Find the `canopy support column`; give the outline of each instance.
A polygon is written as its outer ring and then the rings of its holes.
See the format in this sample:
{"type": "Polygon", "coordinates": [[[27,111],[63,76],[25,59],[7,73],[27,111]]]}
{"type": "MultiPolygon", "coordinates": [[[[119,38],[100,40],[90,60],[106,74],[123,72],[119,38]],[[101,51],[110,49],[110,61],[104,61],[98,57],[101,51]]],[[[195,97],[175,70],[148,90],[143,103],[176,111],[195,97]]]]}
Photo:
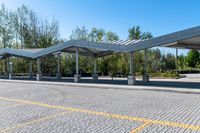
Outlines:
{"type": "Polygon", "coordinates": [[[10,67],[9,69],[10,65],[9,66],[10,59],[8,57],[6,60],[6,65],[5,63],[6,67],[6,76],[9,80],[10,67]]]}
{"type": "Polygon", "coordinates": [[[130,69],[128,70],[130,70],[128,78],[128,85],[134,85],[136,81],[135,80],[134,64],[134,54],[132,51],[130,54],[130,62],[129,66],[130,64],[130,69]]]}
{"type": "Polygon", "coordinates": [[[74,76],[74,82],[78,83],[76,82],[78,82],[80,78],[79,71],[79,50],[77,46],[76,49],[76,74],[74,76]]]}
{"type": "Polygon", "coordinates": [[[93,80],[98,80],[97,65],[96,66],[97,60],[97,59],[98,58],[94,57],[94,71],[92,77],[93,75],[93,80]]]}
{"type": "Polygon", "coordinates": [[[57,74],[56,75],[57,79],[61,79],[60,67],[61,63],[61,58],[60,60],[61,56],[59,52],[57,55],[57,74]]]}
{"type": "Polygon", "coordinates": [[[144,66],[143,70],[144,68],[143,78],[143,82],[149,82],[149,76],[147,72],[147,49],[145,49],[144,52],[144,66]]]}
{"type": "Polygon", "coordinates": [[[13,79],[13,63],[9,58],[9,79],[13,79]]]}
{"type": "Polygon", "coordinates": [[[36,80],[39,81],[42,79],[41,70],[41,65],[40,67],[41,63],[40,58],[37,58],[37,73],[36,80]]]}
{"type": "Polygon", "coordinates": [[[29,67],[29,79],[32,79],[33,78],[32,65],[32,60],[30,58],[29,67]]]}
{"type": "Polygon", "coordinates": [[[176,68],[176,74],[178,77],[178,48],[176,48],[176,62],[175,60],[176,68]]]}
{"type": "Polygon", "coordinates": [[[7,57],[5,60],[4,58],[5,62],[4,61],[5,68],[5,72],[7,79],[9,76],[8,77],[9,73],[9,65],[7,57]]]}

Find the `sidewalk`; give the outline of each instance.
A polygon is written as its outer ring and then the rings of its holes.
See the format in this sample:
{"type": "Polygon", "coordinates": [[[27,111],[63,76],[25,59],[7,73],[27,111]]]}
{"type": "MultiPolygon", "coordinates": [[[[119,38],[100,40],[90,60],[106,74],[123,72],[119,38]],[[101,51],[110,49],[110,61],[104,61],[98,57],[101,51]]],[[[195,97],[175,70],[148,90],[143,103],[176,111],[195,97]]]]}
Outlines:
{"type": "Polygon", "coordinates": [[[96,88],[107,89],[114,89],[131,90],[137,90],[154,91],[166,92],[183,93],[196,94],[200,94],[200,89],[183,88],[177,87],[158,87],[158,86],[136,85],[131,86],[129,85],[118,85],[106,84],[88,83],[81,83],[65,82],[61,82],[41,81],[37,81],[19,80],[14,80],[0,79],[0,82],[18,83],[32,84],[36,84],[53,85],[71,86],[80,87],[96,88]]]}

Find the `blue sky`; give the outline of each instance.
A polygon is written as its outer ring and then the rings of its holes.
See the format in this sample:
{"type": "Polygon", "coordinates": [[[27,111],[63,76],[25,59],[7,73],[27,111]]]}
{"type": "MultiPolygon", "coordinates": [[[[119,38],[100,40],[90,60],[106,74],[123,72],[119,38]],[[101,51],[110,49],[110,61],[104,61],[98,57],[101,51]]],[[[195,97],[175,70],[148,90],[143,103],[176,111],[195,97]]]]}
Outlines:
{"type": "Polygon", "coordinates": [[[0,0],[0,3],[4,3],[7,7],[11,9],[15,9],[23,4],[27,5],[31,8],[35,10],[40,15],[50,19],[54,18],[58,20],[60,25],[60,32],[62,37],[65,38],[70,36],[72,30],[77,26],[81,27],[85,25],[87,29],[91,29],[93,27],[102,28],[108,31],[112,31],[117,33],[120,37],[120,39],[127,39],[128,33],[129,28],[135,25],[140,25],[143,31],[147,31],[151,32],[154,36],[158,36],[180,30],[200,25],[200,0],[0,0]]]}

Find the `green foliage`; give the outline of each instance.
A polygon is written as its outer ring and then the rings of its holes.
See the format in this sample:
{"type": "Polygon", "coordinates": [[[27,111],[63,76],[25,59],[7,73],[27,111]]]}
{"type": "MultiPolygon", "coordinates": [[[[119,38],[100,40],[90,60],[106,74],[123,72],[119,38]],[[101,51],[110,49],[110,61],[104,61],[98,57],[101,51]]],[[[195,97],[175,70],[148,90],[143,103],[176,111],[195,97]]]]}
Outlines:
{"type": "MultiPolygon", "coordinates": [[[[134,26],[128,30],[129,35],[128,38],[130,40],[143,40],[152,38],[154,36],[149,32],[142,32],[140,28],[140,26],[134,26]]],[[[135,64],[138,64],[134,67],[136,67],[135,71],[141,73],[139,74],[143,74],[144,70],[143,71],[144,60],[144,53],[141,51],[136,51],[135,54],[135,64]],[[142,56],[143,58],[141,58],[142,56]]],[[[154,58],[153,55],[155,54],[148,53],[152,55],[147,57],[154,58]]],[[[151,65],[149,65],[148,67],[149,71],[151,69],[151,65]]],[[[152,62],[152,59],[149,60],[152,62]]],[[[151,52],[151,50],[148,51],[151,52]]]]}
{"type": "MultiPolygon", "coordinates": [[[[53,19],[52,21],[48,21],[45,19],[43,19],[32,10],[30,9],[26,6],[22,5],[21,7],[14,11],[9,11],[11,10],[6,9],[4,5],[1,5],[0,10],[0,48],[4,48],[8,47],[13,48],[45,48],[53,45],[61,41],[59,38],[59,25],[57,21],[53,19]]],[[[48,62],[55,62],[55,59],[52,57],[47,57],[49,58],[44,58],[42,62],[42,67],[47,69],[43,70],[45,74],[54,73],[55,65],[55,64],[48,62]]],[[[28,71],[28,67],[27,62],[29,62],[25,59],[21,59],[13,58],[12,61],[14,62],[15,66],[14,71],[17,72],[21,71],[22,72],[28,71]]],[[[4,66],[5,68],[0,67],[1,68],[3,69],[6,74],[7,72],[7,60],[5,60],[4,66]]],[[[35,66],[35,61],[34,64],[35,66]]]]}
{"type": "Polygon", "coordinates": [[[0,7],[0,48],[4,48],[11,47],[11,43],[14,36],[13,34],[14,28],[13,30],[12,17],[12,12],[11,12],[5,8],[6,7],[2,4],[0,7]]]}
{"type": "Polygon", "coordinates": [[[184,56],[183,54],[179,56],[178,59],[178,65],[180,70],[182,70],[186,69],[186,56],[184,56]]]}
{"type": "Polygon", "coordinates": [[[72,34],[70,36],[70,40],[88,40],[88,30],[83,26],[82,28],[76,27],[76,29],[72,31],[72,34]]]}
{"type": "Polygon", "coordinates": [[[90,41],[99,42],[97,41],[102,41],[104,38],[105,34],[105,30],[103,29],[92,28],[88,36],[88,38],[90,41]]]}
{"type": "Polygon", "coordinates": [[[162,66],[162,70],[172,70],[176,69],[176,67],[175,60],[176,60],[175,56],[169,53],[165,56],[163,54],[162,59],[162,63],[163,61],[162,66]]]}
{"type": "Polygon", "coordinates": [[[119,38],[117,34],[109,31],[106,33],[106,39],[111,41],[116,40],[120,39],[119,38]]]}
{"type": "Polygon", "coordinates": [[[140,26],[135,26],[133,27],[128,30],[129,34],[129,40],[135,40],[133,39],[137,40],[141,38],[141,33],[140,26]]]}
{"type": "Polygon", "coordinates": [[[200,63],[200,53],[196,50],[190,50],[188,53],[187,58],[187,62],[189,67],[193,67],[193,68],[198,66],[200,63]]]}
{"type": "Polygon", "coordinates": [[[145,32],[143,33],[142,34],[141,39],[144,40],[153,38],[153,35],[149,32],[145,32]]]}
{"type": "Polygon", "coordinates": [[[11,21],[14,29],[13,36],[14,36],[13,45],[19,48],[43,48],[51,46],[54,44],[59,42],[59,28],[58,21],[57,21],[53,19],[51,22],[44,19],[35,13],[34,11],[23,5],[15,11],[13,12],[11,12],[12,17],[11,21]]]}
{"type": "Polygon", "coordinates": [[[131,40],[137,40],[142,39],[143,40],[152,38],[154,36],[149,32],[142,32],[140,28],[140,26],[135,26],[131,28],[128,30],[129,35],[128,39],[131,40]]]}
{"type": "Polygon", "coordinates": [[[161,72],[157,71],[159,72],[150,73],[150,76],[153,77],[171,77],[169,78],[173,77],[171,78],[176,78],[177,76],[175,71],[169,71],[161,72]]]}

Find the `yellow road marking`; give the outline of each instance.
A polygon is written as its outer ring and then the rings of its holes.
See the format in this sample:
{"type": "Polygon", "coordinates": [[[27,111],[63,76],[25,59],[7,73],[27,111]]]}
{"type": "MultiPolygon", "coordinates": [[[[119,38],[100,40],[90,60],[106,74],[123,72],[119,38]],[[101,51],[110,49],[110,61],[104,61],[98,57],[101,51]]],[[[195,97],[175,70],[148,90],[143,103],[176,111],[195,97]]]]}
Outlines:
{"type": "Polygon", "coordinates": [[[130,133],[136,133],[143,129],[143,128],[151,123],[148,122],[146,122],[144,123],[131,131],[130,133]]]}
{"type": "Polygon", "coordinates": [[[75,108],[68,107],[62,106],[52,105],[38,102],[30,101],[21,100],[15,99],[10,98],[0,97],[0,100],[4,100],[18,102],[27,104],[36,105],[53,109],[60,109],[74,112],[85,113],[89,114],[94,115],[102,116],[112,118],[121,119],[133,121],[141,121],[146,123],[162,125],[169,126],[179,127],[182,128],[196,130],[200,130],[200,126],[193,125],[176,122],[166,121],[161,120],[157,120],[146,118],[137,117],[124,115],[110,113],[104,112],[100,112],[91,110],[75,108]]]}
{"type": "Polygon", "coordinates": [[[55,117],[59,116],[64,115],[67,113],[70,113],[68,112],[60,112],[62,113],[57,113],[53,115],[49,115],[38,119],[33,120],[28,122],[22,123],[5,128],[1,129],[0,128],[0,132],[4,132],[3,133],[8,131],[13,130],[17,128],[19,128],[29,125],[43,121],[48,120],[55,117]]]}

